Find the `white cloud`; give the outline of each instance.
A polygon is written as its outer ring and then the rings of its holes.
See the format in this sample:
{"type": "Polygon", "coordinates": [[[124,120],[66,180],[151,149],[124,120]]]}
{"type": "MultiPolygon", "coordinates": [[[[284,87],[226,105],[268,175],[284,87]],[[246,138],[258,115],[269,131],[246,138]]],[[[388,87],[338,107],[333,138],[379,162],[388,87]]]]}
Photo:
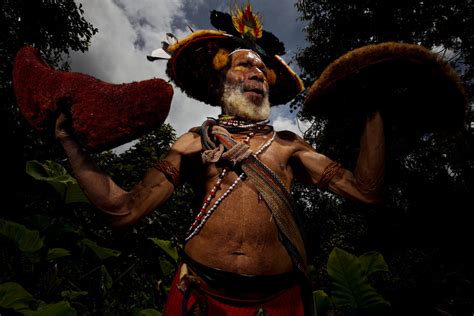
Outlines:
{"type": "MultiPolygon", "coordinates": [[[[92,39],[89,50],[85,53],[75,52],[71,53],[71,70],[88,74],[104,81],[117,84],[154,78],[161,78],[168,80],[165,70],[166,61],[149,62],[145,57],[161,45],[161,41],[166,40],[166,32],[173,32],[179,39],[190,32],[186,29],[172,29],[173,22],[176,18],[192,26],[191,22],[185,21],[185,14],[182,9],[185,0],[168,1],[144,0],[127,1],[97,0],[80,0],[83,6],[85,18],[96,27],[99,31],[92,39]],[[134,43],[140,41],[139,45],[134,43]]],[[[207,116],[215,116],[220,112],[216,109],[187,97],[179,89],[175,88],[170,113],[167,120],[176,130],[178,135],[187,131],[190,127],[200,125],[207,116]]]]}
{"type": "MultiPolygon", "coordinates": [[[[185,7],[189,10],[196,10],[200,7],[208,4],[202,0],[195,1],[183,0],[75,0],[83,6],[85,18],[97,28],[98,32],[92,39],[89,50],[85,53],[75,52],[71,53],[71,70],[88,74],[104,81],[117,84],[156,78],[169,79],[165,73],[166,61],[149,62],[145,57],[161,45],[161,41],[166,40],[166,32],[172,32],[180,39],[191,32],[186,28],[174,28],[175,24],[183,26],[187,24],[196,29],[192,21],[186,21],[185,7]]],[[[220,113],[220,109],[205,104],[187,97],[180,89],[174,86],[174,95],[169,116],[166,121],[175,128],[177,135],[181,135],[192,127],[201,125],[207,116],[215,117],[220,113]]],[[[290,130],[300,135],[295,118],[288,118],[285,110],[279,107],[272,110],[277,118],[273,120],[276,128],[290,130]]]]}
{"type": "Polygon", "coordinates": [[[442,59],[447,60],[451,60],[451,59],[456,57],[456,52],[450,49],[445,48],[443,45],[439,45],[441,46],[435,46],[431,47],[431,51],[434,53],[439,55],[442,59]]]}
{"type": "Polygon", "coordinates": [[[272,124],[277,131],[286,130],[291,131],[298,135],[302,137],[304,132],[310,127],[310,124],[299,120],[295,117],[287,117],[276,113],[276,117],[272,120],[272,124]]]}
{"type": "Polygon", "coordinates": [[[178,136],[186,132],[191,128],[201,125],[207,117],[217,117],[221,112],[219,107],[214,107],[195,100],[188,97],[177,88],[175,88],[175,94],[173,98],[173,103],[166,122],[170,123],[175,129],[178,136]]]}

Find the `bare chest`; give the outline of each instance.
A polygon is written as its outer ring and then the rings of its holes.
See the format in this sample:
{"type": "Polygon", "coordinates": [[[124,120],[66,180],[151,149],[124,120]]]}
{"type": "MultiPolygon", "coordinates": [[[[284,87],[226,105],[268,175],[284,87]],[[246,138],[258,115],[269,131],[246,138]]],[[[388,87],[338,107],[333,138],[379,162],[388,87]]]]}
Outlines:
{"type": "MultiPolygon", "coordinates": [[[[267,167],[280,178],[285,185],[289,188],[293,177],[293,173],[290,164],[290,160],[293,150],[291,147],[282,145],[278,140],[278,137],[272,140],[270,135],[253,138],[247,143],[253,155],[254,155],[267,167]]],[[[215,178],[219,176],[226,164],[225,161],[221,163],[215,163],[204,165],[202,165],[203,175],[206,177],[202,180],[212,182],[215,178]]],[[[241,173],[238,168],[229,168],[236,173],[241,173]]],[[[228,183],[234,180],[232,177],[228,177],[225,182],[228,183]]]]}
{"type": "MultiPolygon", "coordinates": [[[[198,198],[203,205],[202,210],[207,215],[205,222],[196,234],[187,242],[186,251],[196,259],[208,265],[232,270],[236,272],[261,273],[258,269],[275,272],[286,271],[291,268],[291,261],[278,238],[278,231],[270,210],[263,199],[260,193],[261,188],[256,187],[237,169],[229,169],[223,172],[226,168],[224,163],[213,163],[206,165],[202,165],[202,178],[197,182],[206,188],[198,198]]],[[[282,146],[278,142],[274,142],[258,155],[259,159],[280,178],[284,185],[289,189],[293,176],[289,162],[291,155],[291,150],[282,146]]],[[[257,152],[265,143],[266,139],[257,139],[248,143],[253,152],[257,152]]]]}

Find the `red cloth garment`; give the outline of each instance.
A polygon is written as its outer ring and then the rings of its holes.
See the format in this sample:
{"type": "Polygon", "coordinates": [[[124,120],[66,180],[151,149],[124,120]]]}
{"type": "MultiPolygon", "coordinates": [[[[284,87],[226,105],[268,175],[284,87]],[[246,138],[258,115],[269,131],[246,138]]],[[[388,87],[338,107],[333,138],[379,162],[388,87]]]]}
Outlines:
{"type": "Polygon", "coordinates": [[[194,283],[191,288],[184,292],[178,288],[179,276],[179,268],[173,280],[164,311],[163,316],[194,315],[193,310],[196,306],[196,303],[200,305],[204,315],[211,316],[223,316],[227,315],[238,316],[256,316],[261,309],[263,311],[262,315],[273,316],[305,316],[302,295],[301,286],[297,284],[291,286],[268,297],[259,299],[248,299],[236,297],[227,297],[208,288],[194,283]]]}

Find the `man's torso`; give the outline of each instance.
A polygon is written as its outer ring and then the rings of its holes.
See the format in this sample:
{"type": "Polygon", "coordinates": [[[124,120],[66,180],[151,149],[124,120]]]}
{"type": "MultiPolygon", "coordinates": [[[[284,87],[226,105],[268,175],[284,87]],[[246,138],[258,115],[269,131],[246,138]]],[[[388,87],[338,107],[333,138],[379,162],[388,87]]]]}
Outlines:
{"type": "MultiPolygon", "coordinates": [[[[293,270],[293,265],[290,256],[278,237],[278,230],[269,208],[259,193],[259,188],[254,187],[249,181],[244,179],[222,200],[217,208],[205,223],[199,233],[190,239],[185,246],[186,253],[195,260],[207,266],[235,273],[252,275],[279,274],[293,270]]],[[[294,134],[286,132],[279,132],[270,146],[257,157],[278,176],[289,191],[293,177],[293,171],[290,165],[291,157],[298,147],[298,141],[294,134]]],[[[222,168],[220,163],[203,164],[199,152],[186,157],[187,170],[194,170],[192,182],[195,187],[205,187],[197,197],[202,204],[217,181],[222,168]]],[[[211,207],[235,181],[240,173],[230,170],[223,178],[221,186],[207,208],[211,207]]],[[[272,137],[272,132],[265,135],[257,135],[250,139],[249,143],[251,150],[255,152],[272,137]]],[[[232,135],[235,139],[239,140],[239,135],[232,135]]],[[[200,142],[200,137],[195,140],[200,142]]]]}

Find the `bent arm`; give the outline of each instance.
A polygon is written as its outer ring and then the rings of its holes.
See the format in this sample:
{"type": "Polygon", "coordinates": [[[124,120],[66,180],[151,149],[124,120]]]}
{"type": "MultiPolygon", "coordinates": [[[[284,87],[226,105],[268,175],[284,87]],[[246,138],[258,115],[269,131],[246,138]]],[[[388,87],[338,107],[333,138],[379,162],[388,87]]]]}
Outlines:
{"type": "MultiPolygon", "coordinates": [[[[62,145],[65,151],[74,174],[79,184],[90,201],[98,208],[109,215],[112,226],[119,227],[129,225],[136,223],[139,219],[148,214],[161,205],[170,197],[174,189],[174,186],[161,171],[151,168],[140,182],[130,191],[125,191],[114,182],[111,177],[101,171],[82,148],[66,130],[64,126],[66,119],[63,114],[58,119],[56,126],[56,137],[62,145]]],[[[165,159],[169,161],[179,172],[181,161],[181,154],[179,150],[184,145],[177,142],[170,151],[165,159]]]]}
{"type": "MultiPolygon", "coordinates": [[[[336,171],[329,180],[328,184],[328,188],[332,191],[344,197],[367,203],[375,203],[380,201],[382,197],[382,189],[385,165],[385,149],[383,119],[378,111],[368,117],[360,140],[360,150],[356,166],[353,172],[342,167],[338,169],[332,169],[336,171]]],[[[294,155],[297,161],[303,168],[302,172],[305,173],[304,179],[311,184],[319,185],[328,172],[328,166],[334,166],[333,161],[324,155],[316,152],[313,148],[306,144],[300,150],[296,151],[294,155]]]]}
{"type": "Polygon", "coordinates": [[[385,170],[385,141],[383,120],[379,112],[375,112],[367,118],[366,124],[360,140],[360,150],[356,166],[354,172],[354,176],[358,190],[366,196],[370,197],[377,203],[382,197],[382,189],[385,170]]]}

